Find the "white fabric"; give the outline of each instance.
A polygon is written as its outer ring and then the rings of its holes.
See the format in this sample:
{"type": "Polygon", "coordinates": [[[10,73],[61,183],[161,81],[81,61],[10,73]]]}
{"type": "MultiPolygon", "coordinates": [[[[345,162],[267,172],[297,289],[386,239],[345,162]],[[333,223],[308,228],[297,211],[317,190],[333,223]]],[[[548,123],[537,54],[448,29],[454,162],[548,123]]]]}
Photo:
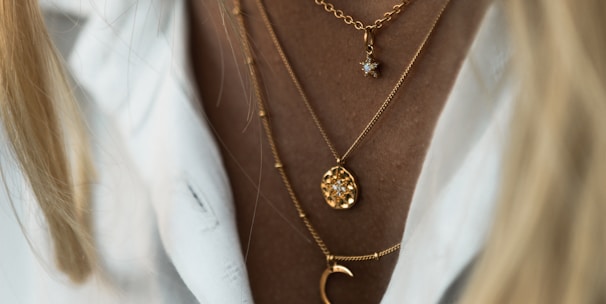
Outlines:
{"type": "Polygon", "coordinates": [[[511,90],[506,90],[503,74],[508,54],[502,17],[497,7],[492,7],[488,12],[469,54],[462,68],[438,123],[413,197],[398,262],[384,298],[384,303],[436,303],[449,285],[479,251],[490,223],[506,132],[511,96],[511,90]]]}
{"type": "MultiPolygon", "coordinates": [[[[55,37],[71,34],[74,42],[60,48],[65,54],[93,135],[93,149],[100,179],[94,188],[95,229],[103,272],[83,285],[73,285],[55,268],[44,221],[11,158],[5,140],[0,137],[0,165],[5,173],[2,178],[9,186],[0,188],[0,303],[253,303],[238,238],[231,193],[216,143],[204,120],[198,114],[186,50],[187,25],[184,0],[42,0],[42,6],[57,17],[52,18],[50,27],[74,23],[69,31],[54,32],[55,37]],[[28,244],[15,218],[10,197],[33,245],[28,244]]],[[[438,122],[413,198],[399,260],[382,303],[436,303],[449,284],[480,249],[491,218],[507,121],[509,91],[503,82],[503,71],[509,57],[500,9],[494,5],[487,14],[438,122]]]]}

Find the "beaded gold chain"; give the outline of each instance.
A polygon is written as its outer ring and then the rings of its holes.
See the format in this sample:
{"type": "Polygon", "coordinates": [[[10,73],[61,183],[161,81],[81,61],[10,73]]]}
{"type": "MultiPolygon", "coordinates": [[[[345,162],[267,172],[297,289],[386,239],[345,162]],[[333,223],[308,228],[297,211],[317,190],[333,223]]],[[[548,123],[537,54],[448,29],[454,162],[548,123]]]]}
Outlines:
{"type": "MultiPolygon", "coordinates": [[[[258,114],[261,120],[277,170],[299,217],[312,237],[322,253],[326,257],[327,267],[320,277],[320,291],[323,303],[331,304],[325,292],[326,283],[329,276],[334,273],[343,273],[353,278],[353,274],[348,268],[336,262],[357,262],[375,260],[398,251],[401,246],[401,242],[382,250],[372,253],[360,255],[337,255],[332,253],[313,225],[295,193],[294,189],[286,172],[278,150],[261,87],[261,81],[251,48],[242,12],[240,0],[235,0],[233,12],[237,19],[244,51],[259,111],[258,114]]],[[[431,29],[423,41],[412,61],[405,69],[396,85],[382,106],[369,125],[344,156],[348,155],[371,128],[393,98],[398,89],[403,83],[409,73],[411,67],[421,52],[450,1],[448,0],[439,13],[434,22],[431,29]]],[[[297,87],[310,111],[315,115],[295,75],[286,58],[282,49],[278,46],[278,51],[297,87]]],[[[277,39],[270,24],[261,0],[256,0],[265,23],[269,28],[275,44],[277,39]]],[[[323,132],[326,141],[330,142],[323,132]]],[[[318,127],[323,130],[317,121],[318,127]]]]}

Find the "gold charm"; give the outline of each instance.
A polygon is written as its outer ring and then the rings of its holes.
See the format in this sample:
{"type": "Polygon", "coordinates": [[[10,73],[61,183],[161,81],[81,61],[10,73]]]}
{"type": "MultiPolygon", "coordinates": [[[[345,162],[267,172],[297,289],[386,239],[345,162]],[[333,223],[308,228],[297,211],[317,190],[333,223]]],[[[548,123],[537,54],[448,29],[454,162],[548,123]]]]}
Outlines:
{"type": "Polygon", "coordinates": [[[342,166],[338,165],[329,169],[324,175],[322,179],[321,187],[326,203],[334,209],[341,210],[351,208],[357,202],[358,187],[352,174],[342,166]]]}
{"type": "Polygon", "coordinates": [[[375,78],[379,76],[378,72],[379,62],[375,61],[371,54],[367,54],[366,59],[360,63],[362,66],[362,72],[363,70],[366,77],[371,76],[375,78]]]}
{"type": "Polygon", "coordinates": [[[328,266],[327,268],[323,273],[320,280],[320,292],[323,304],[331,304],[331,303],[326,294],[326,283],[329,276],[334,273],[342,273],[348,275],[349,277],[353,277],[354,276],[352,272],[347,268],[344,266],[335,263],[333,264],[328,266]]]}
{"type": "Polygon", "coordinates": [[[359,64],[363,66],[361,70],[364,72],[365,77],[371,76],[376,79],[379,75],[378,72],[379,62],[376,61],[373,56],[374,48],[374,35],[373,30],[367,29],[364,34],[364,38],[366,49],[366,59],[359,64]]]}

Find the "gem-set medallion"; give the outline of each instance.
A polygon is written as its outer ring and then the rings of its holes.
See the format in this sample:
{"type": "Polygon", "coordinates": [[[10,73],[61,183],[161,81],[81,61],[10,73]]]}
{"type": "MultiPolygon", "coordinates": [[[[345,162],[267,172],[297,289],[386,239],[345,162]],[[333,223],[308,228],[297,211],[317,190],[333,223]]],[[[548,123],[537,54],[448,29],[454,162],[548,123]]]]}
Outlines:
{"type": "Polygon", "coordinates": [[[355,205],[358,195],[358,187],[352,174],[342,166],[338,165],[331,168],[323,175],[321,185],[321,190],[327,204],[334,209],[341,210],[349,209],[355,205]]]}

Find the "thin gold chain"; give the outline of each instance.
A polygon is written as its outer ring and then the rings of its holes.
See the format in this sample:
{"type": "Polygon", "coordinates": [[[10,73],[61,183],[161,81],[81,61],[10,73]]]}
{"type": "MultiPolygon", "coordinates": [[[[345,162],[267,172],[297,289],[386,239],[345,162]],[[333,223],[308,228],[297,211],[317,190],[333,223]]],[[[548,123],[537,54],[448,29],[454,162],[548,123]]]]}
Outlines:
{"type": "MultiPolygon", "coordinates": [[[[244,51],[254,89],[260,116],[275,163],[275,167],[278,171],[296,210],[299,217],[302,221],[319,248],[329,261],[362,261],[375,260],[399,250],[401,246],[400,242],[385,249],[374,253],[361,255],[333,255],[313,225],[303,208],[295,193],[290,180],[287,175],[275,141],[264,99],[261,87],[259,74],[253,57],[241,8],[240,0],[235,0],[235,4],[234,13],[237,17],[244,51]]],[[[412,66],[424,48],[435,28],[443,13],[451,0],[447,0],[434,21],[430,30],[425,37],[419,48],[413,57],[412,61],[405,69],[400,78],[375,116],[367,126],[364,131],[344,156],[348,155],[374,124],[378,118],[385,110],[406,78],[412,66]]],[[[265,24],[269,31],[282,59],[286,64],[288,71],[296,85],[306,104],[323,135],[326,141],[330,143],[318,120],[305,95],[302,88],[289,64],[272,28],[261,0],[257,0],[257,4],[261,13],[265,24]]],[[[334,147],[330,144],[334,155],[334,147]]]]}
{"type": "MultiPolygon", "coordinates": [[[[333,255],[311,222],[308,216],[297,197],[286,172],[275,141],[263,95],[259,75],[250,46],[249,40],[242,12],[240,0],[235,0],[234,15],[237,16],[243,48],[246,58],[251,79],[253,84],[255,96],[259,110],[259,115],[261,119],[275,163],[275,167],[278,171],[298,215],[321,251],[326,257],[328,261],[348,261],[352,262],[361,261],[377,260],[382,257],[398,251],[401,246],[401,242],[380,251],[369,254],[359,255],[333,255]]],[[[439,13],[434,22],[431,29],[422,42],[421,46],[413,57],[412,63],[408,65],[394,88],[388,97],[386,101],[390,101],[394,96],[408,74],[412,64],[420,54],[435,27],[450,1],[448,0],[439,13]]],[[[269,25],[269,20],[261,1],[257,0],[257,3],[263,16],[264,22],[269,25]]],[[[289,72],[294,79],[296,79],[290,67],[289,72]]],[[[281,57],[285,57],[283,51],[279,48],[281,57]]],[[[270,26],[272,36],[275,38],[275,34],[273,30],[270,26]]],[[[379,111],[384,111],[387,106],[383,107],[379,111]]]]}
{"type": "Polygon", "coordinates": [[[373,30],[380,29],[383,25],[393,19],[396,15],[400,13],[406,5],[410,3],[410,0],[404,0],[397,4],[393,6],[392,10],[388,12],[384,13],[383,17],[374,21],[373,25],[366,25],[362,22],[354,19],[351,15],[348,15],[341,10],[336,8],[332,3],[326,2],[323,0],[313,0],[316,4],[323,7],[326,12],[331,13],[337,18],[343,20],[344,23],[354,26],[355,29],[360,30],[373,30]]]}
{"type": "Polygon", "coordinates": [[[261,0],[257,0],[257,5],[261,13],[264,24],[267,29],[283,63],[287,71],[313,120],[313,121],[337,162],[342,164],[360,144],[364,138],[368,135],[379,119],[389,106],[398,91],[404,82],[413,66],[421,53],[434,30],[443,13],[451,0],[448,0],[441,9],[434,21],[431,28],[428,32],[417,50],[413,56],[410,62],[406,67],[400,77],[375,114],[344,154],[340,156],[332,142],[329,138],[309,100],[285,53],[269,19],[265,8],[261,0]]]}
{"type": "Polygon", "coordinates": [[[253,57],[241,8],[240,0],[235,0],[234,14],[237,16],[243,48],[246,58],[257,104],[263,127],[266,133],[268,141],[275,163],[275,167],[278,171],[280,176],[300,219],[301,219],[310,234],[321,251],[326,257],[328,261],[361,261],[376,260],[386,255],[393,253],[400,249],[401,243],[393,245],[386,249],[369,254],[359,255],[333,255],[311,222],[296,195],[284,168],[274,137],[265,103],[261,89],[260,77],[255,63],[253,57]]]}

